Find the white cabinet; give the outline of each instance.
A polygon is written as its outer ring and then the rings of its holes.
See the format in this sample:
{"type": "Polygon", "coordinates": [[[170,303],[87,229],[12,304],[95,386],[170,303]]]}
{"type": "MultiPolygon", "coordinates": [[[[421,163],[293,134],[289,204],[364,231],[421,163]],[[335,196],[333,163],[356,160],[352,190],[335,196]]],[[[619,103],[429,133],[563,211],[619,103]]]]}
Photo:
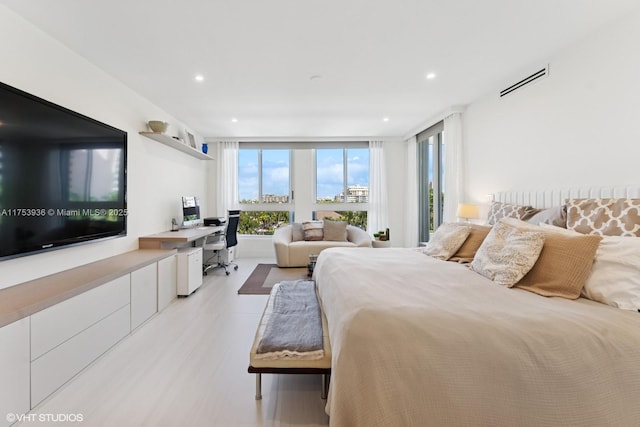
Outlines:
{"type": "Polygon", "coordinates": [[[179,251],[177,255],[177,278],[178,276],[177,291],[178,295],[186,296],[189,295],[201,286],[203,280],[202,271],[202,259],[203,253],[202,248],[198,247],[199,248],[186,248],[179,251]]]}
{"type": "Polygon", "coordinates": [[[177,261],[175,256],[172,256],[159,261],[157,270],[158,274],[158,311],[160,311],[167,307],[177,295],[177,261]]]}
{"type": "Polygon", "coordinates": [[[34,407],[130,332],[130,275],[128,274],[31,315],[31,407],[34,407]]]}
{"type": "Polygon", "coordinates": [[[157,312],[159,298],[158,287],[158,273],[163,277],[160,301],[165,305],[175,297],[177,268],[174,250],[138,250],[119,255],[11,287],[12,292],[2,307],[6,312],[22,319],[0,327],[0,427],[11,425],[32,409],[126,336],[134,329],[157,312]]]}
{"type": "Polygon", "coordinates": [[[27,413],[30,409],[29,384],[30,368],[29,345],[29,318],[27,317],[0,328],[0,426],[8,426],[14,423],[19,415],[27,413]]]}
{"type": "Polygon", "coordinates": [[[31,361],[36,359],[60,344],[130,303],[130,275],[128,274],[41,311],[31,316],[31,361]]]}
{"type": "Polygon", "coordinates": [[[31,405],[34,407],[110,348],[130,333],[130,306],[126,305],[99,322],[94,324],[35,360],[31,364],[31,405]]]}
{"type": "Polygon", "coordinates": [[[158,299],[157,262],[132,272],[131,275],[131,330],[135,329],[157,312],[158,307],[157,303],[158,299]]]}

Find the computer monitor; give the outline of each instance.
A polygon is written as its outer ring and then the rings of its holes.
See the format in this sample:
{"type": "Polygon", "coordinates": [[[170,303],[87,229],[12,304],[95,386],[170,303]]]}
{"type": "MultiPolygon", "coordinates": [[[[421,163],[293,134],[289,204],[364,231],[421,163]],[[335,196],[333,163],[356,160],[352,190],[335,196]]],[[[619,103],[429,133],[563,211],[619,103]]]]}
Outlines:
{"type": "Polygon", "coordinates": [[[183,227],[191,227],[196,226],[201,224],[200,210],[199,201],[196,196],[182,196],[183,222],[183,227]]]}

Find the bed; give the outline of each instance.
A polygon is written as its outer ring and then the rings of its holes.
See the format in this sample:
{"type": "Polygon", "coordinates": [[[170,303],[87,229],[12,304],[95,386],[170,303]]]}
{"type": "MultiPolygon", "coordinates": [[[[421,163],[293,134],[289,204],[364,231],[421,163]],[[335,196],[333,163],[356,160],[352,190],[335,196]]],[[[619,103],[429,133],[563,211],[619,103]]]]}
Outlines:
{"type": "Polygon", "coordinates": [[[522,289],[504,287],[458,263],[431,258],[413,249],[336,248],[324,251],[318,260],[314,275],[323,310],[327,319],[332,350],[332,376],[326,409],[333,426],[440,426],[541,426],[574,425],[584,426],[637,425],[640,415],[640,313],[616,308],[584,298],[545,297],[522,289]]]}

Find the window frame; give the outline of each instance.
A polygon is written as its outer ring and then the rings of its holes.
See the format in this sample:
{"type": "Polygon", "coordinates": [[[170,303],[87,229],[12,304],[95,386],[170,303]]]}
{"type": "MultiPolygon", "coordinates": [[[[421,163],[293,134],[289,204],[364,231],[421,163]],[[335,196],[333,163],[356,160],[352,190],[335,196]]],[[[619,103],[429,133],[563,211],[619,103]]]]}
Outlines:
{"type": "Polygon", "coordinates": [[[444,139],[444,122],[442,121],[416,135],[417,147],[417,153],[419,209],[418,220],[419,225],[418,230],[418,236],[419,240],[424,242],[429,241],[430,235],[430,226],[431,220],[429,195],[429,166],[430,162],[429,153],[429,140],[433,137],[433,150],[431,154],[433,167],[433,218],[434,230],[443,222],[443,205],[444,199],[443,188],[444,168],[445,164],[444,157],[446,150],[444,139]]]}

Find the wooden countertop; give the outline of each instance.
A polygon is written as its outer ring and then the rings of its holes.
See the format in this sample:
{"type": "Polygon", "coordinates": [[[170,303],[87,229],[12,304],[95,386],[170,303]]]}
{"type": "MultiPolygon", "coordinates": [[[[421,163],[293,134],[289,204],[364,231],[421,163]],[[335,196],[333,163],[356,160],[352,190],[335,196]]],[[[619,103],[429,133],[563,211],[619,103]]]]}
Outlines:
{"type": "Polygon", "coordinates": [[[61,302],[143,267],[175,254],[177,250],[136,250],[87,264],[0,290],[0,327],[4,326],[61,302]]]}
{"type": "Polygon", "coordinates": [[[181,229],[175,232],[169,231],[162,232],[151,235],[143,236],[138,238],[139,246],[140,249],[156,249],[167,248],[179,243],[186,243],[191,242],[212,234],[222,232],[225,230],[225,226],[203,226],[193,228],[181,229]]]}

